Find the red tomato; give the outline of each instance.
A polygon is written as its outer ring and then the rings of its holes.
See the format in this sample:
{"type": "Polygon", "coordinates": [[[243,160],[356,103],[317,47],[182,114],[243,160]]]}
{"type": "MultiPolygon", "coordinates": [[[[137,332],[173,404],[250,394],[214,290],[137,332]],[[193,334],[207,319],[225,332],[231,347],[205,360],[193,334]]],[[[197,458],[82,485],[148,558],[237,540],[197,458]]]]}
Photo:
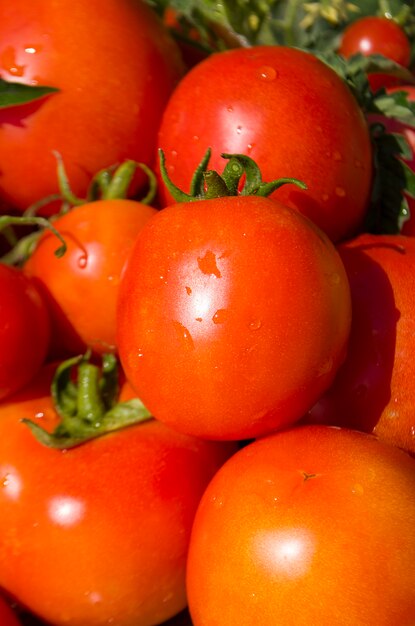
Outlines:
{"type": "Polygon", "coordinates": [[[33,85],[46,85],[59,88],[60,92],[29,104],[0,110],[0,193],[2,198],[23,210],[35,201],[58,191],[54,151],[58,151],[63,158],[74,193],[83,197],[92,176],[99,170],[129,158],[152,165],[159,121],[167,99],[183,70],[178,48],[155,13],[142,0],[61,0],[57,2],[17,0],[0,4],[0,75],[4,80],[33,85]]]}
{"type": "Polygon", "coordinates": [[[414,416],[415,394],[415,366],[413,356],[415,348],[414,318],[415,304],[415,239],[411,237],[379,235],[362,235],[357,238],[338,247],[348,275],[352,294],[352,328],[347,359],[339,371],[333,385],[309,412],[308,420],[346,426],[374,433],[386,440],[411,452],[415,452],[415,420],[414,416]]]}
{"type": "Polygon", "coordinates": [[[117,199],[98,201],[81,205],[52,222],[67,242],[67,252],[60,258],[56,257],[57,238],[49,231],[45,232],[33,253],[24,266],[25,273],[35,279],[50,309],[53,327],[53,354],[80,354],[88,347],[99,353],[116,350],[116,305],[120,276],[126,259],[138,232],[149,218],[156,213],[156,209],[132,200],[117,199]]]}
{"type": "Polygon", "coordinates": [[[0,289],[1,295],[0,318],[0,400],[26,385],[37,372],[45,360],[49,345],[50,335],[50,322],[46,306],[33,280],[23,274],[22,270],[0,263],[0,289]]]}
{"type": "Polygon", "coordinates": [[[119,626],[152,626],[160,623],[182,610],[186,606],[185,583],[185,566],[190,531],[196,507],[207,484],[218,468],[235,449],[235,445],[206,442],[176,433],[154,419],[107,435],[66,451],[46,447],[38,443],[21,419],[27,417],[46,427],[56,424],[57,419],[48,391],[48,371],[41,371],[44,378],[0,408],[0,586],[20,603],[39,617],[54,626],[100,626],[113,623],[119,626]]]}
{"type": "MultiPolygon", "coordinates": [[[[373,54],[380,54],[404,67],[408,67],[411,59],[411,44],[404,30],[393,19],[377,16],[366,16],[353,22],[345,29],[340,42],[339,53],[347,58],[359,53],[365,56],[373,54]]],[[[399,83],[394,77],[376,73],[369,76],[369,82],[374,90],[399,83]]]]}
{"type": "Polygon", "coordinates": [[[118,341],[120,357],[128,379],[147,408],[159,419],[189,434],[216,439],[242,439],[254,436],[295,421],[328,387],[345,355],[350,322],[349,288],[343,267],[330,240],[300,213],[268,198],[253,196],[238,196],[173,205],[160,211],[141,230],[127,262],[120,284],[118,307],[118,341]]]}
{"type": "Polygon", "coordinates": [[[190,543],[187,576],[189,606],[194,626],[303,626],[335,624],[339,626],[410,626],[415,614],[415,598],[413,582],[413,566],[415,555],[415,461],[402,451],[382,443],[368,434],[323,427],[303,427],[270,436],[243,448],[218,471],[205,492],[196,515],[190,543]]]}
{"type": "Polygon", "coordinates": [[[0,622],[1,626],[21,626],[21,623],[13,611],[5,601],[0,597],[0,622]]]}
{"type": "MultiPolygon", "coordinates": [[[[208,147],[212,148],[211,168],[221,171],[223,163],[220,153],[241,153],[252,157],[258,164],[265,180],[294,176],[307,184],[309,192],[305,193],[288,184],[275,192],[275,197],[309,217],[335,241],[353,234],[362,223],[370,196],[372,173],[372,151],[367,125],[362,112],[347,86],[334,71],[310,53],[285,46],[257,46],[214,54],[188,72],[172,94],[166,107],[160,127],[159,145],[165,152],[169,176],[177,186],[187,191],[193,173],[208,147]]],[[[167,204],[172,200],[161,184],[162,203],[167,204]]]]}

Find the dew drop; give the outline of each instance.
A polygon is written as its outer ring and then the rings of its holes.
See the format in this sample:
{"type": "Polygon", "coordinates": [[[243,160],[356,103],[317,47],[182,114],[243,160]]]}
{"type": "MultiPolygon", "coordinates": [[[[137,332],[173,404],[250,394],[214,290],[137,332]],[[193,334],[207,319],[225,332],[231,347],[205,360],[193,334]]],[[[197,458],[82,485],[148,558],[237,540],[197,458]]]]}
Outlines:
{"type": "Polygon", "coordinates": [[[242,126],[238,125],[240,126],[237,126],[236,131],[237,134],[241,134],[242,132],[242,126]]]}
{"type": "Polygon", "coordinates": [[[262,66],[258,71],[258,76],[260,80],[267,82],[271,82],[276,79],[278,75],[277,71],[273,67],[269,66],[262,66]]]}
{"type": "Polygon", "coordinates": [[[364,491],[364,489],[362,485],[360,484],[357,484],[353,485],[351,490],[353,494],[359,495],[363,495],[364,491]]]}
{"type": "Polygon", "coordinates": [[[195,135],[194,134],[193,139],[196,143],[197,140],[198,142],[200,138],[198,135],[195,135]]]}
{"type": "Polygon", "coordinates": [[[333,152],[333,157],[334,161],[342,161],[342,157],[339,151],[338,152],[337,150],[333,152]]]}
{"type": "Polygon", "coordinates": [[[221,324],[227,321],[228,313],[226,309],[218,309],[215,313],[212,318],[212,321],[216,324],[221,324]]]}
{"type": "Polygon", "coordinates": [[[345,189],[342,187],[337,187],[336,186],[335,191],[336,196],[341,197],[345,197],[346,195],[345,189]]]}
{"type": "Polygon", "coordinates": [[[227,109],[228,112],[233,112],[233,108],[232,106],[228,106],[227,109]]]}
{"type": "Polygon", "coordinates": [[[255,320],[254,320],[249,323],[249,329],[252,330],[258,330],[261,328],[262,324],[261,320],[257,319],[255,320]]]}
{"type": "Polygon", "coordinates": [[[77,263],[79,268],[84,269],[87,267],[87,260],[88,262],[87,256],[88,255],[84,254],[83,255],[79,257],[77,263]]]}

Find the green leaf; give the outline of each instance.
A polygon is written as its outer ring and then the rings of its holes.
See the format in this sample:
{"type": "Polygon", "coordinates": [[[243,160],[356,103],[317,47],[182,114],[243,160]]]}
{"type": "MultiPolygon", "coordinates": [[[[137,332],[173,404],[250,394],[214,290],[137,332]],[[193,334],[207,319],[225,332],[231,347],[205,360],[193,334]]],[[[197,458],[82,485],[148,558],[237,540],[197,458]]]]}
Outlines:
{"type": "Polygon", "coordinates": [[[31,102],[47,96],[60,90],[56,88],[47,86],[34,86],[21,83],[9,82],[0,78],[0,108],[4,108],[16,106],[31,102]]]}

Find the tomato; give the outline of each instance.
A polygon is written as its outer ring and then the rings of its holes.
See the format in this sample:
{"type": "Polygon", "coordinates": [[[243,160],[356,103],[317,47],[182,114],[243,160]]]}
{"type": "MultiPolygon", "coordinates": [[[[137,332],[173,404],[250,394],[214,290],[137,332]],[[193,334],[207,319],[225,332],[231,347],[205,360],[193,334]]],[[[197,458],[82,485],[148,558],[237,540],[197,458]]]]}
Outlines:
{"type": "Polygon", "coordinates": [[[141,230],[129,256],[120,284],[117,321],[119,354],[126,375],[139,397],[156,418],[189,434],[216,439],[245,439],[295,421],[328,387],[345,355],[350,323],[350,297],[347,279],[333,244],[313,223],[298,212],[268,198],[253,196],[235,196],[172,205],[159,211],[141,230]]]}
{"type": "Polygon", "coordinates": [[[63,237],[67,245],[67,252],[59,259],[55,254],[57,238],[49,231],[45,232],[24,267],[24,272],[35,280],[49,306],[53,325],[52,352],[56,355],[83,353],[87,346],[98,353],[116,351],[116,303],[120,277],[125,261],[139,230],[157,210],[141,203],[124,199],[112,199],[87,203],[73,209],[55,220],[53,224],[63,237]]]}
{"type": "MultiPolygon", "coordinates": [[[[346,27],[342,35],[338,52],[348,59],[355,54],[360,53],[366,56],[374,54],[379,54],[407,68],[411,59],[411,47],[410,40],[401,26],[391,18],[376,16],[366,16],[356,20],[346,27]]],[[[369,82],[375,91],[383,86],[391,86],[400,82],[396,79],[385,75],[374,73],[369,76],[369,82]]]]}
{"type": "Polygon", "coordinates": [[[1,294],[0,319],[0,342],[1,346],[0,361],[0,400],[26,385],[37,372],[45,360],[49,346],[50,334],[50,322],[46,306],[33,280],[23,274],[22,270],[0,263],[0,290],[1,294]]]}
{"type": "Polygon", "coordinates": [[[1,626],[21,626],[21,624],[17,617],[13,611],[6,602],[6,601],[0,598],[0,622],[1,626]]]}
{"type": "Polygon", "coordinates": [[[313,624],[345,626],[407,626],[412,623],[415,613],[415,598],[413,584],[415,501],[415,461],[401,450],[378,441],[372,435],[325,427],[299,427],[258,440],[236,453],[215,476],[205,492],[196,515],[190,543],[187,574],[189,607],[194,626],[258,626],[309,626],[313,624]]]}
{"type": "Polygon", "coordinates": [[[340,246],[339,251],[345,266],[351,287],[353,316],[348,355],[332,386],[309,412],[308,420],[347,426],[374,433],[381,438],[415,453],[415,425],[413,408],[415,401],[413,352],[415,348],[414,336],[415,286],[415,238],[396,235],[362,235],[357,238],[340,246]]]}
{"type": "MultiPolygon", "coordinates": [[[[307,195],[289,184],[274,192],[275,197],[309,217],[335,241],[349,236],[361,226],[370,197],[372,174],[372,151],[367,125],[362,112],[347,86],[332,69],[308,52],[283,46],[256,46],[215,53],[189,71],[171,95],[162,118],[159,135],[159,147],[165,152],[169,176],[176,185],[188,191],[192,174],[208,147],[212,148],[211,168],[220,170],[222,165],[221,153],[241,153],[251,157],[258,163],[265,181],[282,177],[296,177],[308,185],[307,195]]],[[[171,198],[161,184],[161,201],[164,205],[171,202],[171,198]]]]}
{"type": "Polygon", "coordinates": [[[55,626],[100,626],[113,623],[119,626],[151,626],[162,622],[182,610],[186,605],[185,568],[190,531],[196,507],[208,482],[219,467],[235,448],[235,444],[206,442],[176,433],[154,419],[120,430],[67,450],[49,448],[38,442],[20,418],[26,417],[48,428],[58,421],[48,390],[50,371],[46,368],[32,386],[0,407],[0,586],[19,603],[43,620],[55,626]]]}
{"type": "Polygon", "coordinates": [[[2,3],[0,11],[0,75],[4,80],[33,85],[48,85],[60,90],[48,97],[20,106],[2,109],[0,113],[0,197],[23,210],[34,202],[58,191],[54,151],[58,151],[64,160],[74,193],[83,197],[92,176],[101,169],[129,158],[152,165],[158,126],[167,98],[183,71],[182,61],[177,47],[154,12],[141,0],[64,0],[57,2],[40,0],[35,4],[29,0],[17,0],[10,3],[2,3]]]}

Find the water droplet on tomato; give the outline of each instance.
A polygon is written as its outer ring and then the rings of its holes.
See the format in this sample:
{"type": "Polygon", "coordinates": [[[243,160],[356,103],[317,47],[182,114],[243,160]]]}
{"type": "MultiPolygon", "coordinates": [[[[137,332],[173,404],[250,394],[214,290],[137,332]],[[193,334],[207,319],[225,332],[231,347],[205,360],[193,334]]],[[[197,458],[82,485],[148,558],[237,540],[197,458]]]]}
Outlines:
{"type": "Polygon", "coordinates": [[[341,197],[345,197],[346,195],[345,189],[342,187],[339,186],[335,188],[335,192],[336,196],[341,197]]]}
{"type": "Polygon", "coordinates": [[[217,266],[215,254],[211,251],[207,251],[203,257],[198,257],[197,262],[200,270],[205,274],[210,275],[214,275],[218,278],[220,278],[221,274],[217,266]]]}
{"type": "Polygon", "coordinates": [[[228,112],[233,112],[233,108],[232,106],[228,106],[227,109],[228,112]]]}
{"type": "Polygon", "coordinates": [[[333,358],[329,358],[321,364],[318,369],[318,376],[322,376],[327,374],[332,370],[333,366],[333,358]]]}
{"type": "Polygon", "coordinates": [[[325,201],[327,201],[329,198],[329,194],[325,193],[322,196],[322,200],[325,201]]]}
{"type": "Polygon", "coordinates": [[[242,126],[238,125],[236,129],[236,133],[239,134],[243,133],[242,132],[242,126]]]}
{"type": "Polygon", "coordinates": [[[221,324],[227,321],[228,313],[226,309],[218,309],[215,313],[212,318],[212,321],[216,324],[221,324]]]}
{"type": "Polygon", "coordinates": [[[173,324],[176,331],[178,337],[183,346],[189,349],[194,349],[194,344],[193,339],[190,332],[184,325],[177,321],[174,321],[173,324]]]}
{"type": "Polygon", "coordinates": [[[258,75],[259,79],[266,82],[270,82],[274,81],[277,77],[278,73],[276,69],[270,66],[262,66],[258,71],[258,75]]]}
{"type": "Polygon", "coordinates": [[[360,484],[357,484],[353,485],[351,490],[353,494],[359,495],[363,495],[364,491],[364,489],[362,485],[360,484]]]}
{"type": "Polygon", "coordinates": [[[200,137],[198,135],[194,135],[193,138],[194,141],[199,141],[200,137]]]}
{"type": "Polygon", "coordinates": [[[258,330],[261,328],[262,324],[261,320],[257,319],[252,321],[249,323],[249,329],[252,330],[258,330]]]}
{"type": "Polygon", "coordinates": [[[84,254],[83,255],[79,257],[77,263],[79,268],[84,269],[87,267],[87,263],[88,261],[87,256],[88,255],[84,254]]]}
{"type": "Polygon", "coordinates": [[[2,51],[0,59],[0,67],[14,77],[21,77],[24,75],[26,66],[17,62],[16,57],[16,51],[12,46],[8,46],[2,51]]]}
{"type": "Polygon", "coordinates": [[[339,151],[335,150],[332,155],[335,162],[336,161],[342,161],[342,156],[339,151]]]}

